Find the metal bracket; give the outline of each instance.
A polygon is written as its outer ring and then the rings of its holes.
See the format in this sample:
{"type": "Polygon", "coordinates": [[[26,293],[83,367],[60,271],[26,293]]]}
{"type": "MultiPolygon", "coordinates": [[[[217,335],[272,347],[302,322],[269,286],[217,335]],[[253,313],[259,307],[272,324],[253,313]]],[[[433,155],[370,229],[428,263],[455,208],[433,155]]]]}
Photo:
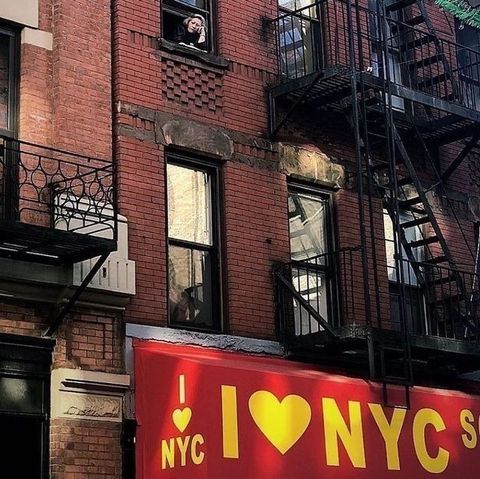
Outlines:
{"type": "Polygon", "coordinates": [[[73,307],[90,282],[99,270],[108,257],[110,253],[105,253],[99,257],[95,264],[71,297],[65,305],[59,306],[65,299],[69,289],[68,287],[64,289],[50,315],[51,323],[43,335],[45,337],[52,337],[56,332],[62,323],[64,319],[73,307]]]}

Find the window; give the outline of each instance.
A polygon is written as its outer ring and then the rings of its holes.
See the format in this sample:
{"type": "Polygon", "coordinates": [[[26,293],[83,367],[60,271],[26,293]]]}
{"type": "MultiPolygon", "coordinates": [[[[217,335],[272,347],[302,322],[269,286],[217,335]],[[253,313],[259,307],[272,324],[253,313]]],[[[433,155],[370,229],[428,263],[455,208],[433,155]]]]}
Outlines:
{"type": "Polygon", "coordinates": [[[279,21],[279,38],[278,44],[280,59],[280,69],[282,74],[290,78],[298,78],[316,71],[318,67],[320,31],[318,17],[318,4],[313,0],[279,0],[279,10],[282,17],[279,21]]]}
{"type": "MultiPolygon", "coordinates": [[[[401,10],[392,11],[389,16],[389,20],[385,23],[386,35],[386,39],[388,51],[387,55],[382,53],[383,49],[379,41],[381,34],[381,30],[379,4],[379,0],[368,0],[368,8],[371,12],[369,20],[369,26],[372,42],[371,61],[372,73],[376,76],[383,78],[387,78],[386,65],[388,65],[388,75],[389,81],[401,85],[405,84],[402,77],[402,65],[400,49],[401,38],[400,31],[396,22],[401,21],[402,17],[401,10]],[[395,27],[398,32],[394,35],[395,27]]],[[[394,109],[401,111],[405,109],[404,99],[394,95],[392,98],[392,105],[394,109]]]]}
{"type": "Polygon", "coordinates": [[[54,344],[50,341],[43,342],[24,337],[20,339],[0,338],[0,442],[2,477],[38,479],[46,479],[49,475],[48,453],[50,394],[50,375],[51,353],[54,344]]]}
{"type": "Polygon", "coordinates": [[[16,127],[16,104],[17,82],[16,68],[17,58],[17,39],[14,31],[0,27],[0,132],[11,136],[15,133],[16,127]]]}
{"type": "Polygon", "coordinates": [[[185,161],[180,158],[170,157],[167,166],[168,225],[169,321],[171,326],[193,327],[197,329],[220,330],[220,306],[221,290],[219,276],[219,256],[217,218],[217,176],[215,168],[185,161]]]}
{"type": "MultiPolygon", "coordinates": [[[[319,314],[326,321],[332,323],[333,317],[332,311],[333,299],[333,271],[334,259],[331,252],[330,223],[330,201],[328,196],[301,190],[293,190],[289,192],[288,203],[288,210],[290,241],[292,282],[296,290],[319,314]]],[[[312,324],[309,315],[302,315],[302,308],[294,307],[296,335],[318,332],[321,328],[318,323],[312,324]]]]}
{"type": "Polygon", "coordinates": [[[163,5],[163,38],[186,46],[194,49],[210,52],[214,50],[213,34],[212,29],[212,0],[164,0],[163,5]]]}
{"type": "Polygon", "coordinates": [[[480,110],[480,30],[471,26],[462,24],[457,21],[456,28],[457,42],[467,48],[458,47],[457,57],[458,61],[459,75],[462,82],[461,87],[461,93],[463,93],[463,101],[465,105],[476,110],[480,110]]]}
{"type": "MultiPolygon", "coordinates": [[[[400,329],[401,323],[400,305],[401,297],[401,281],[403,280],[403,289],[405,297],[404,304],[404,308],[408,329],[412,332],[419,332],[423,330],[422,323],[424,316],[424,294],[409,260],[402,245],[402,270],[403,278],[398,270],[398,264],[395,258],[395,249],[394,230],[392,221],[387,211],[384,211],[384,225],[387,267],[389,284],[390,306],[390,314],[392,325],[395,329],[400,329]]],[[[422,233],[418,226],[405,229],[406,238],[408,242],[412,242],[422,239],[422,233]]],[[[403,223],[414,219],[411,213],[404,211],[400,213],[400,222],[403,223]]],[[[413,250],[416,261],[422,261],[424,253],[423,248],[417,248],[413,250]]]]}

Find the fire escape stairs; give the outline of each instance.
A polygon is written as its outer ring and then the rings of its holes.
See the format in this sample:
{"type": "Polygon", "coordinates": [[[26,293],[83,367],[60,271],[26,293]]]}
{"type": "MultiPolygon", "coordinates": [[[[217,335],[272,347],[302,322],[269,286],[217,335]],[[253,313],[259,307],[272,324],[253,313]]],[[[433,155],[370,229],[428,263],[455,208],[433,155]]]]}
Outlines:
{"type": "Polygon", "coordinates": [[[453,98],[459,98],[460,91],[452,71],[451,66],[435,28],[429,16],[424,0],[386,0],[385,5],[386,14],[390,15],[394,12],[401,12],[402,22],[393,28],[392,34],[397,34],[401,37],[405,36],[400,46],[400,51],[410,73],[418,79],[416,86],[419,90],[428,90],[439,84],[450,85],[448,91],[443,92],[441,98],[449,102],[453,98]],[[415,54],[409,57],[408,53],[425,45],[429,55],[419,59],[415,54]],[[409,38],[407,31],[411,26],[426,32],[421,37],[409,38]],[[405,11],[406,7],[411,7],[411,11],[408,16],[405,11]],[[432,45],[433,49],[427,46],[432,45]]]}
{"type": "MultiPolygon", "coordinates": [[[[469,295],[461,275],[429,201],[427,194],[444,179],[435,169],[439,182],[429,188],[423,185],[395,119],[391,93],[388,87],[388,78],[384,78],[384,90],[360,84],[359,124],[360,153],[367,164],[365,174],[369,175],[373,183],[381,193],[384,206],[396,228],[397,236],[407,260],[413,270],[419,285],[424,288],[441,288],[442,298],[432,300],[427,306],[439,322],[448,314],[455,316],[453,321],[462,323],[466,337],[479,338],[480,329],[468,313],[476,308],[468,303],[474,301],[469,295]],[[448,269],[448,275],[425,274],[433,266],[448,269]],[[421,238],[413,240],[407,232],[412,227],[422,232],[421,238]],[[400,211],[409,212],[410,220],[400,220],[400,211]],[[418,251],[428,251],[428,255],[420,261],[418,251]],[[446,302],[452,307],[448,312],[440,309],[446,302]]],[[[435,53],[426,58],[411,60],[408,66],[409,72],[421,78],[417,85],[421,89],[431,87],[437,83],[449,81],[452,96],[457,94],[457,87],[447,58],[422,0],[392,0],[385,2],[386,15],[401,11],[407,7],[416,7],[419,13],[403,21],[406,25],[424,27],[429,35],[401,43],[401,51],[418,47],[417,42],[432,42],[435,47],[435,53]],[[432,71],[432,66],[436,67],[437,74],[429,77],[426,72],[432,71]]],[[[378,372],[383,383],[405,384],[408,405],[408,386],[412,384],[412,362],[409,335],[406,324],[401,324],[401,340],[396,343],[386,340],[377,340],[372,355],[378,358],[378,364],[373,366],[373,373],[378,372]]],[[[425,145],[414,119],[411,115],[406,115],[412,126],[408,132],[417,134],[420,143],[426,149],[425,145]]],[[[476,147],[479,135],[475,135],[459,157],[458,162],[471,150],[476,147]]],[[[425,107],[426,116],[431,116],[431,108],[425,107]]],[[[389,402],[385,387],[385,403],[389,402]]],[[[449,115],[443,121],[453,121],[449,115]]],[[[354,120],[351,116],[349,120],[352,125],[354,120]]],[[[397,265],[401,265],[401,254],[397,265]]]]}

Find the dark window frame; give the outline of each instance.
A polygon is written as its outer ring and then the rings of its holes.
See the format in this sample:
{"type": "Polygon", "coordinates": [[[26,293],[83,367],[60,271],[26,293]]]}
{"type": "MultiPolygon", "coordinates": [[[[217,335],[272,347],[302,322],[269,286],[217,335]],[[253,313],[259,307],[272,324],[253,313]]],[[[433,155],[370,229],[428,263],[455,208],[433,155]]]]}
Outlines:
{"type": "Polygon", "coordinates": [[[294,15],[300,8],[291,9],[284,6],[277,2],[278,11],[278,15],[283,17],[279,21],[278,27],[279,31],[277,40],[278,44],[278,62],[281,74],[288,78],[296,78],[322,70],[324,67],[324,34],[322,9],[320,5],[313,2],[311,6],[301,7],[301,12],[294,15]],[[294,16],[296,21],[307,24],[308,23],[311,29],[309,42],[306,42],[299,32],[300,38],[295,37],[298,30],[293,23],[294,16]],[[307,44],[312,48],[310,61],[312,66],[307,67],[307,61],[305,55],[307,48],[307,44]],[[300,63],[303,68],[304,74],[299,74],[299,62],[297,58],[297,49],[302,51],[298,54],[304,56],[300,63]],[[289,63],[288,56],[288,52],[293,52],[294,63],[289,63]],[[311,9],[314,11],[314,15],[310,15],[311,9]],[[291,38],[291,42],[286,41],[291,38]],[[291,66],[293,64],[293,73],[291,66]],[[282,38],[284,43],[282,46],[282,38]]]}
{"type": "MultiPolygon", "coordinates": [[[[340,327],[341,319],[341,306],[339,302],[340,295],[339,288],[346,285],[340,285],[338,276],[336,231],[335,214],[334,191],[323,187],[306,183],[297,180],[288,182],[288,198],[291,193],[296,193],[319,198],[326,201],[327,207],[325,222],[327,226],[326,239],[327,255],[330,259],[329,263],[324,265],[314,265],[309,264],[309,270],[313,265],[312,269],[324,274],[327,281],[327,306],[328,318],[326,318],[333,327],[340,327]]],[[[291,246],[289,242],[290,258],[291,263],[300,266],[303,261],[295,261],[291,259],[291,246]]],[[[290,237],[290,224],[288,224],[288,231],[290,237]]]]}
{"type": "Polygon", "coordinates": [[[455,19],[455,36],[457,44],[462,45],[479,53],[475,55],[467,50],[458,49],[457,54],[457,64],[459,78],[466,85],[461,89],[464,96],[463,100],[466,106],[475,110],[480,111],[480,62],[472,62],[472,54],[476,59],[480,54],[480,30],[472,26],[462,24],[458,19],[455,19]],[[477,45],[468,44],[459,37],[463,36],[465,39],[465,34],[462,35],[461,32],[466,29],[466,31],[476,35],[478,43],[477,45]]]}
{"type": "MultiPolygon", "coordinates": [[[[404,311],[406,318],[408,330],[413,334],[422,334],[426,329],[426,321],[427,317],[425,299],[425,292],[423,286],[417,282],[417,278],[404,251],[402,257],[404,262],[402,267],[403,275],[403,282],[397,272],[397,261],[393,267],[388,265],[388,256],[386,256],[388,285],[389,289],[390,311],[390,320],[391,324],[394,328],[401,329],[401,318],[399,315],[400,310],[398,305],[403,291],[404,299],[404,311]],[[395,273],[395,279],[390,279],[389,268],[395,273]]],[[[407,210],[400,210],[400,221],[404,222],[413,218],[407,210]]],[[[388,213],[384,208],[383,215],[384,229],[385,227],[385,217],[392,223],[392,232],[395,233],[393,223],[388,213]]],[[[387,244],[395,244],[395,238],[387,238],[384,233],[385,250],[387,254],[387,244]]],[[[425,251],[421,249],[418,253],[417,261],[422,261],[425,251]]],[[[416,230],[413,240],[420,240],[422,236],[421,231],[417,232],[416,230]]]]}
{"type": "Polygon", "coordinates": [[[185,3],[180,0],[164,0],[161,3],[161,8],[160,15],[162,30],[162,39],[173,43],[177,43],[165,37],[165,14],[173,16],[183,17],[185,18],[196,13],[200,14],[206,19],[207,27],[207,49],[205,50],[190,49],[192,53],[199,53],[216,55],[218,53],[217,36],[216,32],[217,30],[216,0],[205,0],[207,9],[202,9],[185,3]]]}
{"type": "Polygon", "coordinates": [[[7,128],[0,128],[0,135],[1,135],[11,138],[16,138],[18,133],[19,82],[20,77],[19,73],[20,61],[20,36],[18,30],[5,24],[0,24],[0,34],[9,38],[9,67],[8,102],[8,107],[7,128]]]}
{"type": "Polygon", "coordinates": [[[50,432],[51,384],[51,364],[55,341],[51,340],[6,334],[0,334],[0,377],[21,379],[27,381],[41,382],[41,396],[40,403],[37,411],[29,412],[0,407],[0,417],[11,417],[18,418],[24,421],[34,421],[40,424],[40,434],[41,438],[40,451],[40,465],[37,478],[42,479],[48,479],[50,466],[50,432]]]}
{"type": "Polygon", "coordinates": [[[194,248],[198,251],[204,251],[208,250],[212,258],[212,327],[207,327],[191,322],[171,322],[170,300],[167,304],[167,323],[169,327],[215,333],[223,332],[224,326],[224,295],[223,280],[222,222],[221,209],[222,199],[220,186],[222,181],[220,165],[214,161],[180,152],[167,152],[165,158],[165,178],[166,186],[165,190],[166,218],[167,270],[167,296],[170,297],[170,273],[169,268],[170,246],[194,248]],[[212,243],[210,247],[200,244],[168,237],[168,178],[167,169],[168,165],[172,165],[202,171],[208,174],[211,182],[211,195],[212,225],[212,243]]]}

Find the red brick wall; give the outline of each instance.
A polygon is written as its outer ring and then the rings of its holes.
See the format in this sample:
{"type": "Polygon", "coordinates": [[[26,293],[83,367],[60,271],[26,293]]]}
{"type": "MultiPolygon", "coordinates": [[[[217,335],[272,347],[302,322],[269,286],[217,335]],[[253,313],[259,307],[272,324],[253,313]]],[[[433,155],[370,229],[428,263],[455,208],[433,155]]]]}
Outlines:
{"type": "Polygon", "coordinates": [[[55,146],[77,152],[104,158],[111,158],[111,81],[110,2],[106,0],[91,2],[85,0],[73,2],[56,1],[53,10],[53,35],[54,49],[52,54],[53,70],[53,126],[55,134],[55,146]]]}
{"type": "Polygon", "coordinates": [[[117,423],[112,423],[95,421],[55,419],[51,421],[50,429],[51,437],[51,471],[50,478],[55,479],[65,478],[92,479],[117,479],[121,477],[121,449],[120,445],[121,425],[117,423]]]}
{"type": "MultiPolygon", "coordinates": [[[[149,0],[133,10],[131,0],[116,0],[115,5],[115,100],[121,110],[124,105],[146,108],[148,119],[123,111],[115,117],[120,133],[117,139],[117,150],[120,168],[121,209],[131,220],[131,253],[137,264],[137,294],[127,311],[127,321],[161,325],[166,323],[166,278],[164,162],[153,133],[155,112],[227,129],[231,132],[251,135],[260,140],[266,136],[268,118],[266,90],[275,82],[276,62],[271,35],[264,27],[264,20],[277,15],[276,1],[266,0],[239,5],[230,1],[219,2],[217,14],[217,53],[230,61],[225,69],[174,53],[160,46],[157,38],[161,33],[159,1],[149,0]]],[[[273,261],[289,259],[286,175],[278,173],[277,155],[235,142],[235,151],[232,160],[219,161],[223,174],[223,207],[225,310],[226,332],[266,338],[274,338],[274,321],[271,270],[273,261]],[[271,162],[271,167],[259,166],[259,162],[271,162]]],[[[308,149],[319,149],[348,168],[350,179],[347,188],[333,194],[335,211],[337,248],[359,245],[359,206],[355,187],[356,173],[353,131],[346,122],[324,112],[310,117],[300,110],[300,114],[293,117],[282,131],[279,139],[298,143],[308,149]]],[[[361,323],[368,321],[375,325],[389,317],[389,301],[381,200],[373,200],[373,226],[366,229],[370,289],[372,293],[372,308],[369,319],[366,315],[362,267],[358,252],[353,265],[354,292],[357,307],[355,321],[361,323]],[[380,293],[380,312],[373,300],[373,291],[380,293]],[[376,259],[378,284],[374,283],[373,266],[376,259]],[[377,251],[373,259],[373,243],[377,251]]],[[[443,218],[441,209],[436,205],[442,227],[453,246],[452,251],[457,261],[467,261],[466,249],[459,240],[458,228],[453,225],[451,214],[443,218]]],[[[433,21],[443,36],[454,40],[453,21],[429,1],[428,6],[433,21]]],[[[448,185],[462,191],[468,166],[466,162],[448,185]]],[[[470,243],[474,237],[472,225],[465,216],[462,220],[470,243]]],[[[427,183],[434,180],[428,168],[419,167],[421,179],[427,183]]],[[[366,222],[370,223],[367,200],[365,200],[366,222]]],[[[446,153],[442,153],[442,169],[448,162],[446,153]]]]}

